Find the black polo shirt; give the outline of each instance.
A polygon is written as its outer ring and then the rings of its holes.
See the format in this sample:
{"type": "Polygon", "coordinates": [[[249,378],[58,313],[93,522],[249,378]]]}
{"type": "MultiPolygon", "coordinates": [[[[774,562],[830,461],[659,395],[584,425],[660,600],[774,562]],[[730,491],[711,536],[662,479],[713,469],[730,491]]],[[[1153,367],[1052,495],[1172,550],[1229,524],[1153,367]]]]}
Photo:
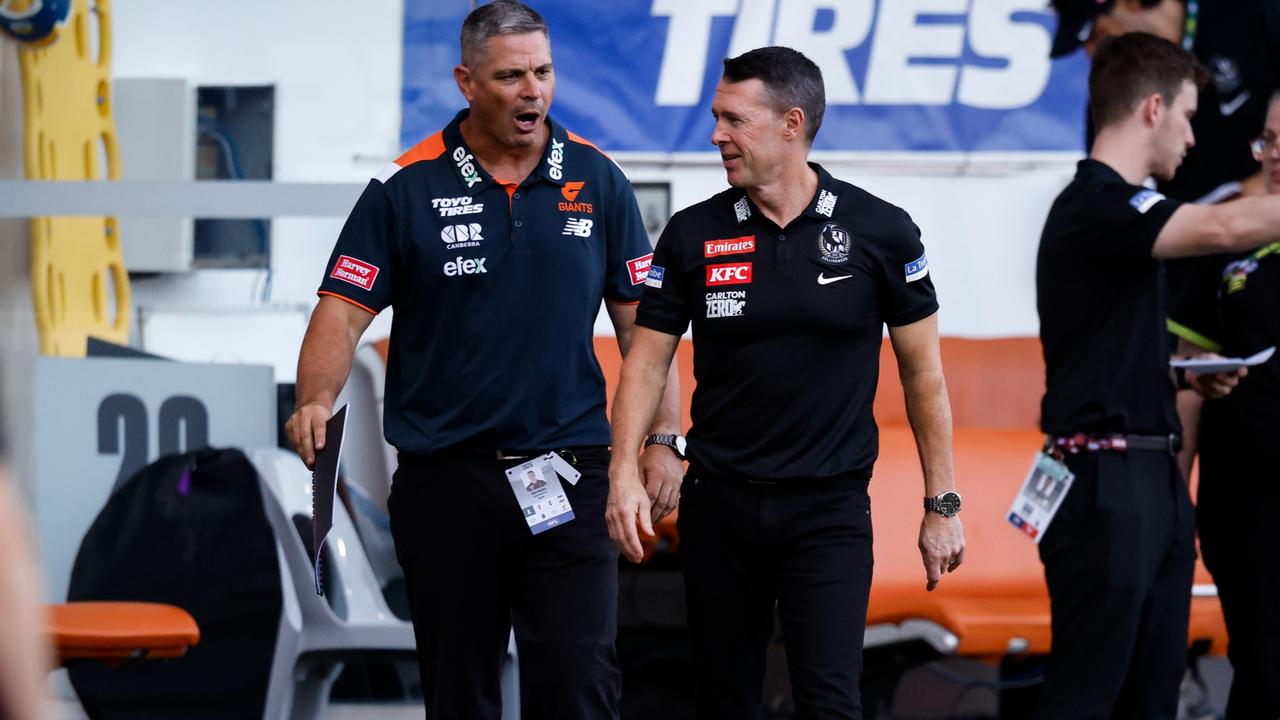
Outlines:
{"type": "Polygon", "coordinates": [[[672,335],[681,335],[692,321],[696,386],[692,402],[688,452],[693,466],[714,475],[778,480],[848,476],[870,478],[879,445],[872,412],[884,324],[903,326],[933,315],[938,306],[919,232],[906,212],[828,174],[822,167],[810,164],[819,175],[818,190],[805,212],[783,229],[764,217],[741,189],[730,189],[674,215],[658,243],[636,323],[672,335]]]}
{"type": "Polygon", "coordinates": [[[1043,232],[1036,265],[1037,303],[1047,375],[1047,389],[1042,404],[1042,429],[1049,434],[1097,433],[1166,434],[1181,431],[1174,406],[1174,389],[1168,369],[1169,349],[1165,328],[1166,300],[1163,264],[1151,255],[1156,237],[1180,204],[1153,190],[1129,184],[1109,166],[1090,158],[1080,162],[1076,176],[1052,204],[1043,232]]]}
{"type": "Polygon", "coordinates": [[[551,136],[542,163],[519,184],[496,181],[474,158],[458,130],[468,111],[463,111],[442,131],[421,142],[374,178],[360,197],[338,239],[319,293],[338,297],[373,313],[394,306],[387,374],[384,427],[388,441],[400,451],[426,453],[465,443],[512,450],[609,444],[603,377],[593,349],[593,327],[603,297],[618,302],[638,302],[651,254],[649,243],[630,184],[617,166],[593,146],[548,118],[551,136]]]}
{"type": "MultiPolygon", "coordinates": [[[[1204,267],[1194,279],[1171,316],[1171,330],[1196,345],[1229,357],[1244,357],[1280,344],[1280,242],[1218,261],[1215,267],[1204,267]]],[[[1272,443],[1276,428],[1280,428],[1280,353],[1263,364],[1250,368],[1249,373],[1229,395],[1220,399],[1206,401],[1202,415],[1202,432],[1252,439],[1255,444],[1272,443]]]]}

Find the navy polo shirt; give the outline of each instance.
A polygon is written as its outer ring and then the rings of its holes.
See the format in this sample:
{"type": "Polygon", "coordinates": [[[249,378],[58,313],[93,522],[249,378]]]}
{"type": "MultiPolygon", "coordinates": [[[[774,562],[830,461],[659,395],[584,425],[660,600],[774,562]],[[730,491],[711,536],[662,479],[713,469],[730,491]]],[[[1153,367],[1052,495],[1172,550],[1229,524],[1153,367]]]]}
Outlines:
{"type": "Polygon", "coordinates": [[[677,336],[692,323],[696,385],[692,401],[688,451],[692,466],[711,475],[784,481],[809,478],[870,477],[878,451],[878,431],[872,414],[884,325],[903,326],[935,314],[938,305],[919,231],[905,211],[834,177],[814,163],[819,181],[815,195],[803,213],[783,229],[763,216],[742,189],[731,189],[677,213],[668,224],[656,249],[636,324],[677,336]]]}
{"type": "Polygon", "coordinates": [[[540,449],[609,444],[604,379],[593,349],[593,329],[602,298],[621,303],[638,302],[651,255],[649,243],[631,186],[619,168],[594,146],[547,118],[551,135],[541,164],[519,184],[496,179],[480,166],[463,140],[458,126],[470,111],[463,110],[446,128],[415,146],[373,178],[357,202],[338,239],[318,293],[337,297],[374,313],[394,306],[387,371],[384,426],[387,440],[401,452],[429,453],[461,444],[508,449],[540,449]]]}

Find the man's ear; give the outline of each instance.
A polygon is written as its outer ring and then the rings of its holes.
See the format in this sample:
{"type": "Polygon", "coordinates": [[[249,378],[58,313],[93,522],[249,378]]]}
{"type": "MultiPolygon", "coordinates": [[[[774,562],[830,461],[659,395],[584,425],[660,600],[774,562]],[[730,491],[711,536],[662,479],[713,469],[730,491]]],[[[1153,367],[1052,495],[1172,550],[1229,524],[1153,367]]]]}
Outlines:
{"type": "Polygon", "coordinates": [[[1153,127],[1159,124],[1168,109],[1165,103],[1163,95],[1157,92],[1152,94],[1145,99],[1141,106],[1142,119],[1147,126],[1153,127]]]}
{"type": "Polygon", "coordinates": [[[803,137],[805,130],[805,115],[803,110],[797,107],[789,108],[783,115],[784,132],[788,140],[798,137],[803,137]]]}
{"type": "Polygon", "coordinates": [[[454,78],[460,92],[469,103],[473,100],[472,78],[471,71],[463,65],[459,64],[453,69],[454,78]]]}

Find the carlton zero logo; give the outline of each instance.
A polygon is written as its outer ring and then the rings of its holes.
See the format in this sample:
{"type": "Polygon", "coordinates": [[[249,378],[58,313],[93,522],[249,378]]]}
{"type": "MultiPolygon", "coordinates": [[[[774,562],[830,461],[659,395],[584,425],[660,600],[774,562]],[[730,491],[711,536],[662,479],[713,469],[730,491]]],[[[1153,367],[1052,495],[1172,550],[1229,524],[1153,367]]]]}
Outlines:
{"type": "MultiPolygon", "coordinates": [[[[627,262],[627,267],[629,272],[632,286],[639,285],[646,282],[652,262],[653,254],[650,253],[631,260],[627,262]]],[[[661,287],[661,275],[658,276],[659,283],[658,287],[661,287]]]]}
{"type": "Polygon", "coordinates": [[[706,266],[706,283],[707,287],[734,284],[748,284],[752,282],[752,263],[713,264],[706,266]]]}
{"type": "Polygon", "coordinates": [[[372,289],[379,271],[379,267],[348,256],[340,255],[330,276],[357,286],[367,291],[372,289]]]}
{"type": "Polygon", "coordinates": [[[727,317],[738,317],[744,314],[746,299],[746,291],[721,291],[705,294],[706,306],[706,315],[707,319],[727,317]]]}
{"type": "Polygon", "coordinates": [[[592,204],[585,202],[577,202],[578,197],[585,184],[583,181],[568,181],[561,190],[562,196],[565,201],[559,202],[558,209],[563,212],[571,212],[587,214],[593,214],[592,204]]]}
{"type": "Polygon", "coordinates": [[[735,238],[706,241],[704,243],[704,258],[711,258],[724,255],[754,253],[756,248],[756,242],[754,234],[735,238]]]}
{"type": "Polygon", "coordinates": [[[432,200],[432,207],[438,210],[441,217],[450,217],[483,213],[484,206],[482,203],[474,203],[471,195],[451,198],[436,198],[432,200]]]}
{"type": "Polygon", "coordinates": [[[463,177],[468,189],[481,181],[475,166],[473,156],[460,146],[454,150],[452,156],[456,165],[463,177]]]}

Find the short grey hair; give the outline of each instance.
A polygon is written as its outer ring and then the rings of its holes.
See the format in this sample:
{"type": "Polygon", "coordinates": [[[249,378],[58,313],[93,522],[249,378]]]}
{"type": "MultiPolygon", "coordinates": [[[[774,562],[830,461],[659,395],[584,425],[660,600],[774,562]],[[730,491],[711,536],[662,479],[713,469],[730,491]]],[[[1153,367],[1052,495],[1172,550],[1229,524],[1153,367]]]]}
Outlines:
{"type": "Polygon", "coordinates": [[[516,0],[496,0],[490,3],[480,5],[470,12],[463,22],[460,37],[462,64],[472,70],[484,55],[486,41],[497,36],[540,32],[549,39],[549,32],[543,17],[530,7],[516,0]]]}

